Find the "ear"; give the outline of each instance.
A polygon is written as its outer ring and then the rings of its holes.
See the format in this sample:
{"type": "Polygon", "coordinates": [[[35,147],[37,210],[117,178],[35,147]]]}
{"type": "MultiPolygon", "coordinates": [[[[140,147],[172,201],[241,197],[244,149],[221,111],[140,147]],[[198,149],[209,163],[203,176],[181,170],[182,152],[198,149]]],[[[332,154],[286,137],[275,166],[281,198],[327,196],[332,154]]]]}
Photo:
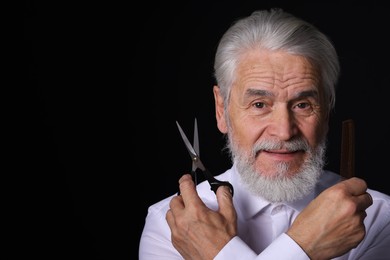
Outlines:
{"type": "Polygon", "coordinates": [[[215,101],[215,106],[217,125],[218,129],[224,134],[228,133],[227,132],[227,126],[226,122],[225,117],[224,100],[220,92],[220,90],[219,86],[215,85],[213,88],[214,97],[215,101]]]}

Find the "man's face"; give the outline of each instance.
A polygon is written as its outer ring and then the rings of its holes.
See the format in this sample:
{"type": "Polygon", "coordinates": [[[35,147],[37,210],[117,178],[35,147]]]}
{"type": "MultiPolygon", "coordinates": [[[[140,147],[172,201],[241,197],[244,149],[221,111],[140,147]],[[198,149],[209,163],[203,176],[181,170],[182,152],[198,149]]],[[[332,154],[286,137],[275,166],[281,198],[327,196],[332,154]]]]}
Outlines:
{"type": "MultiPolygon", "coordinates": [[[[253,171],[262,179],[270,182],[297,178],[309,168],[313,169],[310,164],[315,164],[322,167],[322,158],[324,150],[324,142],[327,131],[327,120],[321,98],[322,94],[319,90],[320,79],[314,67],[305,58],[284,52],[252,51],[243,56],[237,68],[236,80],[232,87],[229,104],[225,110],[222,98],[219,94],[219,89],[215,87],[216,109],[218,126],[221,132],[228,134],[232,153],[234,158],[240,161],[239,165],[243,171],[253,171]],[[315,161],[310,161],[315,157],[315,161]]],[[[318,176],[314,176],[312,183],[316,182],[318,176]]]]}

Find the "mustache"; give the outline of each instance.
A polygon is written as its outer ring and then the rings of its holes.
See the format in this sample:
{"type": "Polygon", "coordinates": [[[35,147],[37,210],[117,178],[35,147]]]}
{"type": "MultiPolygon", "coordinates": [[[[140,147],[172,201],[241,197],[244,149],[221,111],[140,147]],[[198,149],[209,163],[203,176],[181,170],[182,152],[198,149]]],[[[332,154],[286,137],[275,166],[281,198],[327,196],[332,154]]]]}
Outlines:
{"type": "Polygon", "coordinates": [[[302,138],[298,137],[287,141],[273,140],[267,139],[269,140],[262,140],[256,143],[253,147],[252,151],[255,155],[262,151],[271,150],[279,150],[283,149],[289,151],[289,152],[302,151],[308,151],[310,148],[308,142],[302,138]]]}

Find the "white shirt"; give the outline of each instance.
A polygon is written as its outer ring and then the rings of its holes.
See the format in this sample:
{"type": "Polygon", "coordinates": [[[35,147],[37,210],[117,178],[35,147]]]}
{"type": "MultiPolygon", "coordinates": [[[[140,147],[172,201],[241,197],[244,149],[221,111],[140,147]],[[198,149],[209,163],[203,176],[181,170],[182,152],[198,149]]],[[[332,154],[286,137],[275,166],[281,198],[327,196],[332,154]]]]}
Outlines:
{"type": "MultiPolygon", "coordinates": [[[[340,175],[328,171],[324,172],[314,191],[302,199],[292,203],[271,203],[248,192],[239,180],[238,174],[234,166],[216,178],[223,181],[229,181],[234,187],[233,202],[238,216],[238,235],[229,241],[216,257],[215,260],[244,259],[254,259],[258,260],[265,259],[292,260],[309,259],[303,250],[285,233],[296,217],[310,201],[325,189],[340,181],[340,175]]],[[[342,256],[334,259],[364,259],[369,260],[390,259],[390,196],[374,190],[367,189],[373,199],[373,204],[366,210],[367,216],[364,221],[366,229],[366,236],[358,246],[342,256]]],[[[166,220],[166,213],[169,208],[169,202],[175,194],[149,207],[140,241],[139,254],[139,260],[183,259],[171,243],[171,232],[166,220]]],[[[202,182],[197,187],[198,194],[209,208],[216,210],[218,206],[215,195],[207,182],[202,182]]]]}

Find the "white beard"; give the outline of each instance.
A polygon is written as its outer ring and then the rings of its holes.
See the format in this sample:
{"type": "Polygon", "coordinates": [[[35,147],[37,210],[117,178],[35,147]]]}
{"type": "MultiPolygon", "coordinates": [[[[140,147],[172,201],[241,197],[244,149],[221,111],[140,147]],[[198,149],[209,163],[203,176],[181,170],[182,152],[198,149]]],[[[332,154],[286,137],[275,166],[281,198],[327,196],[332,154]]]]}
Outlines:
{"type": "Polygon", "coordinates": [[[255,145],[250,153],[241,151],[239,147],[235,144],[229,130],[227,146],[231,154],[232,159],[236,166],[241,180],[250,192],[271,202],[289,202],[297,200],[310,193],[314,188],[320,177],[325,160],[326,138],[321,142],[318,147],[314,149],[310,149],[306,141],[302,138],[296,138],[293,140],[285,142],[272,140],[268,140],[260,142],[255,145]],[[256,171],[255,166],[256,155],[260,150],[267,149],[279,149],[283,147],[292,150],[305,150],[309,155],[302,165],[299,171],[288,177],[289,164],[284,162],[279,163],[271,177],[265,175],[261,172],[256,171]]]}

